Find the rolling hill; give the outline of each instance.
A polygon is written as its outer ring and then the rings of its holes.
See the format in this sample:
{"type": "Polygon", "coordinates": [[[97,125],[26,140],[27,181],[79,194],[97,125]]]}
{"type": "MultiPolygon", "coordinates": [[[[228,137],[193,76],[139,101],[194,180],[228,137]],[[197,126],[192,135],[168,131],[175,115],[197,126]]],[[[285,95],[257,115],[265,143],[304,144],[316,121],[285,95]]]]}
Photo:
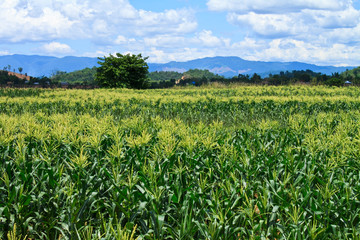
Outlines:
{"type": "Polygon", "coordinates": [[[0,70],[9,65],[11,66],[11,72],[14,68],[17,72],[18,67],[23,67],[23,73],[26,73],[30,76],[36,77],[45,76],[51,76],[53,72],[59,71],[63,71],[70,72],[83,69],[87,67],[91,68],[92,67],[97,65],[98,58],[78,57],[65,57],[61,58],[45,56],[31,55],[14,55],[0,56],[0,70]]]}
{"type": "MultiPolygon", "coordinates": [[[[207,69],[214,73],[227,77],[231,77],[240,74],[250,74],[257,73],[262,76],[266,76],[269,74],[275,74],[281,71],[304,70],[308,69],[316,72],[320,72],[325,74],[329,74],[337,72],[342,72],[348,69],[353,69],[354,67],[317,66],[317,65],[298,62],[274,62],[252,61],[248,61],[238,57],[206,57],[208,58],[197,59],[184,62],[171,62],[162,64],[156,63],[148,63],[150,72],[157,71],[171,71],[184,72],[190,69],[207,69]]],[[[23,68],[23,73],[27,73],[28,75],[37,77],[42,76],[49,76],[57,71],[61,71],[70,72],[87,68],[91,68],[94,66],[98,66],[98,58],[80,57],[76,57],[70,56],[61,58],[45,56],[31,55],[20,55],[17,54],[13,55],[0,56],[0,70],[10,65],[12,70],[21,67],[23,68]]]]}

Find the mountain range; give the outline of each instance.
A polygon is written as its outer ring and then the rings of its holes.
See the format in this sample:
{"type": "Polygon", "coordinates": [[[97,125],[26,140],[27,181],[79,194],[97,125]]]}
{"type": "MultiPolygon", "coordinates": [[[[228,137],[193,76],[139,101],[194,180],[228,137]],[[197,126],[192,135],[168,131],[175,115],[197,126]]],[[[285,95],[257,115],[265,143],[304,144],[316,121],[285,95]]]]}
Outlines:
{"type": "MultiPolygon", "coordinates": [[[[331,74],[337,72],[342,72],[348,69],[353,69],[354,66],[343,67],[327,66],[321,66],[298,62],[276,62],[250,61],[237,57],[209,57],[183,62],[177,62],[173,61],[168,63],[148,63],[150,72],[157,71],[171,71],[184,72],[190,69],[207,69],[212,72],[227,77],[237,76],[239,74],[247,74],[251,75],[257,73],[263,77],[271,74],[275,74],[281,71],[304,70],[311,70],[315,72],[320,72],[324,74],[331,74]]],[[[75,57],[71,56],[60,58],[47,56],[29,55],[10,55],[0,56],[0,70],[10,66],[9,72],[15,70],[17,73],[19,67],[23,68],[22,72],[35,77],[46,76],[50,76],[57,71],[61,71],[70,72],[83,69],[89,67],[98,66],[98,58],[82,57],[75,57]]]]}

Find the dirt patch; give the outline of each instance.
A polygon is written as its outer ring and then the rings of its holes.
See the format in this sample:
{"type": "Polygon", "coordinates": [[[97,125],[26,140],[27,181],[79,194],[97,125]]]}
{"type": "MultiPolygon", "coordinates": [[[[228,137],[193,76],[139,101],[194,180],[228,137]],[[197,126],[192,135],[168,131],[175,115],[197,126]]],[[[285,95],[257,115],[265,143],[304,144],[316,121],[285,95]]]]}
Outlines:
{"type": "Polygon", "coordinates": [[[20,79],[24,79],[28,81],[30,81],[30,76],[25,75],[23,74],[12,72],[8,72],[9,75],[15,76],[19,78],[20,79]]]}

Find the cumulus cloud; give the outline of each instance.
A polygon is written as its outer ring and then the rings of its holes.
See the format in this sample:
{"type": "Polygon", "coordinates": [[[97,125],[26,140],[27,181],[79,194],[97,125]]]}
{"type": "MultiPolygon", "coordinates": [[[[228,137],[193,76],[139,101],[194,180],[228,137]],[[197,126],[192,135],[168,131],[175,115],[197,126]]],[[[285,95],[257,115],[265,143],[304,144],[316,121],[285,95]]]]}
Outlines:
{"type": "Polygon", "coordinates": [[[313,17],[315,22],[316,23],[320,26],[324,28],[332,29],[339,28],[353,28],[357,26],[360,22],[360,11],[357,10],[352,7],[347,8],[341,11],[325,11],[307,12],[307,14],[313,17]]]}
{"type": "Polygon", "coordinates": [[[212,57],[216,56],[216,49],[212,49],[212,50],[194,47],[188,48],[190,47],[184,47],[186,48],[177,49],[173,49],[165,51],[157,48],[151,48],[151,50],[150,51],[146,51],[144,55],[149,56],[149,62],[163,63],[171,61],[185,61],[206,57],[212,57]]]}
{"type": "Polygon", "coordinates": [[[4,51],[0,50],[0,56],[7,55],[11,54],[10,53],[9,51],[5,50],[4,51]]]}
{"type": "Polygon", "coordinates": [[[149,34],[168,34],[172,33],[179,34],[187,33],[195,31],[197,27],[197,23],[193,13],[190,9],[168,10],[161,12],[153,12],[135,9],[127,0],[106,0],[102,1],[66,0],[55,0],[51,1],[43,0],[4,0],[0,2],[0,8],[2,12],[0,16],[0,40],[4,42],[45,41],[54,41],[61,38],[80,39],[78,38],[100,40],[106,42],[116,41],[119,34],[120,33],[126,36],[145,36],[149,34]]]}
{"type": "Polygon", "coordinates": [[[40,48],[40,52],[41,51],[48,54],[65,55],[73,52],[73,51],[69,45],[60,43],[58,42],[53,42],[45,44],[40,48]]]}
{"type": "Polygon", "coordinates": [[[304,9],[329,10],[335,10],[344,9],[350,6],[352,2],[351,0],[316,0],[318,1],[310,0],[294,0],[290,1],[278,0],[242,0],[241,2],[237,0],[208,0],[207,5],[210,10],[217,11],[243,12],[249,12],[251,11],[261,13],[293,12],[300,11],[304,9]]]}
{"type": "Polygon", "coordinates": [[[203,30],[191,35],[186,37],[182,35],[172,35],[168,34],[160,35],[152,37],[147,37],[140,41],[138,41],[139,44],[145,46],[144,51],[145,55],[150,56],[149,61],[154,62],[183,61],[204,57],[209,57],[219,55],[223,55],[223,51],[225,51],[232,44],[230,39],[217,36],[210,30],[203,30]]]}
{"type": "Polygon", "coordinates": [[[117,44],[124,44],[128,42],[127,38],[122,35],[118,35],[114,43],[117,44]]]}
{"type": "Polygon", "coordinates": [[[138,18],[134,21],[136,28],[134,32],[139,36],[143,36],[151,34],[170,34],[168,33],[177,34],[181,34],[190,33],[195,31],[198,25],[195,19],[194,14],[192,10],[184,9],[179,10],[167,10],[161,13],[149,12],[150,11],[139,10],[138,14],[138,18]]]}
{"type": "Polygon", "coordinates": [[[269,41],[263,40],[261,39],[247,38],[242,41],[237,42],[231,45],[225,53],[241,56],[247,60],[260,61],[280,61],[284,62],[291,61],[297,61],[311,63],[319,65],[355,66],[358,65],[358,59],[360,59],[360,47],[356,45],[355,46],[351,46],[344,44],[334,43],[325,45],[299,40],[285,38],[283,39],[273,39],[269,41]]]}
{"type": "Polygon", "coordinates": [[[331,31],[319,37],[319,40],[322,40],[323,42],[327,42],[330,40],[339,43],[351,45],[358,45],[360,41],[360,25],[359,23],[356,27],[352,28],[342,28],[334,29],[331,31]]]}
{"type": "MultiPolygon", "coordinates": [[[[278,39],[270,42],[269,47],[265,49],[261,52],[261,59],[277,59],[283,61],[299,61],[306,62],[323,65],[356,65],[356,59],[359,59],[360,55],[359,51],[360,49],[359,47],[350,47],[344,44],[335,43],[328,46],[315,45],[307,42],[295,40],[278,39]]],[[[260,58],[260,55],[256,56],[260,58]]]]}
{"type": "MultiPolygon", "coordinates": [[[[90,52],[86,52],[81,55],[83,57],[99,57],[108,56],[111,52],[112,51],[107,51],[97,50],[99,51],[90,52]]],[[[113,53],[114,55],[116,54],[114,53],[113,53]]]]}
{"type": "Polygon", "coordinates": [[[145,37],[143,42],[146,46],[150,47],[163,48],[182,49],[188,46],[195,46],[198,48],[209,48],[227,46],[230,44],[231,40],[226,38],[219,37],[213,34],[212,30],[204,30],[195,33],[194,36],[186,37],[182,35],[173,35],[167,34],[159,35],[152,37],[145,37]]]}
{"type": "Polygon", "coordinates": [[[47,8],[42,9],[41,13],[36,17],[32,17],[29,11],[25,9],[7,8],[6,2],[0,5],[0,9],[4,12],[0,15],[0,22],[2,23],[0,26],[0,38],[4,43],[4,41],[11,42],[18,42],[26,40],[38,41],[42,40],[53,39],[63,37],[70,34],[72,26],[74,25],[74,22],[70,20],[57,11],[47,8]]]}
{"type": "MultiPolygon", "coordinates": [[[[222,55],[236,55],[251,60],[263,60],[302,61],[315,63],[350,64],[360,57],[360,11],[354,8],[353,0],[294,0],[290,1],[280,0],[206,0],[209,11],[222,11],[233,28],[238,29],[230,32],[228,27],[219,30],[215,23],[213,28],[200,29],[196,18],[203,15],[189,8],[171,9],[159,12],[147,11],[133,7],[130,0],[104,0],[98,1],[76,0],[0,0],[0,41],[4,49],[12,50],[7,46],[44,44],[40,47],[36,46],[31,49],[53,55],[62,55],[76,53],[65,42],[71,42],[73,48],[85,39],[89,48],[86,53],[77,53],[84,56],[101,56],[116,52],[127,51],[150,56],[149,62],[183,61],[203,57],[222,55]],[[235,35],[236,42],[227,37],[235,35]],[[78,41],[65,41],[72,38],[78,41]]],[[[0,51],[0,55],[9,53],[6,51],[0,51]]]]}
{"type": "Polygon", "coordinates": [[[351,7],[342,11],[307,10],[304,10],[300,12],[277,14],[261,14],[252,12],[245,14],[229,13],[227,17],[228,21],[233,24],[242,27],[249,27],[253,33],[270,38],[274,38],[292,36],[296,36],[305,37],[302,35],[314,35],[318,36],[324,33],[330,32],[336,29],[355,28],[360,24],[360,12],[351,7]]]}
{"type": "Polygon", "coordinates": [[[217,37],[213,35],[212,31],[208,30],[204,30],[200,32],[197,37],[200,42],[203,43],[204,46],[211,47],[220,46],[218,45],[222,44],[222,40],[217,37]]]}
{"type": "Polygon", "coordinates": [[[268,14],[257,14],[253,12],[243,15],[232,13],[228,14],[228,21],[236,25],[243,26],[250,26],[250,27],[254,33],[271,38],[290,36],[300,32],[301,31],[307,31],[308,25],[302,24],[302,19],[292,15],[268,14]]]}
{"type": "Polygon", "coordinates": [[[148,47],[167,48],[180,48],[185,47],[188,43],[188,39],[187,39],[183,36],[168,34],[161,34],[163,35],[158,35],[150,37],[146,37],[143,39],[144,45],[148,47]]]}
{"type": "Polygon", "coordinates": [[[321,0],[317,1],[309,0],[295,0],[291,1],[275,0],[243,0],[240,5],[238,0],[208,0],[207,4],[209,9],[215,11],[227,11],[227,21],[239,27],[241,29],[247,31],[247,35],[255,38],[268,39],[268,41],[279,39],[294,40],[330,48],[336,43],[343,44],[354,44],[360,42],[360,11],[354,8],[351,0],[321,0]]]}

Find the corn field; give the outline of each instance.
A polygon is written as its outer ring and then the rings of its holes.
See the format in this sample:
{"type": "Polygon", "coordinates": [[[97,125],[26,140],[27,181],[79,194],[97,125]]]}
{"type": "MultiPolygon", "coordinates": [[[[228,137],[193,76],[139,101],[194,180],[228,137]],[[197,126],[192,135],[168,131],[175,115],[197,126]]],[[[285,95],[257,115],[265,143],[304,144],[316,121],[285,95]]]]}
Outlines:
{"type": "Polygon", "coordinates": [[[163,90],[53,90],[31,89],[0,89],[0,239],[180,239],[360,239],[360,89],[295,86],[279,87],[214,86],[199,88],[178,88],[163,90]]]}

